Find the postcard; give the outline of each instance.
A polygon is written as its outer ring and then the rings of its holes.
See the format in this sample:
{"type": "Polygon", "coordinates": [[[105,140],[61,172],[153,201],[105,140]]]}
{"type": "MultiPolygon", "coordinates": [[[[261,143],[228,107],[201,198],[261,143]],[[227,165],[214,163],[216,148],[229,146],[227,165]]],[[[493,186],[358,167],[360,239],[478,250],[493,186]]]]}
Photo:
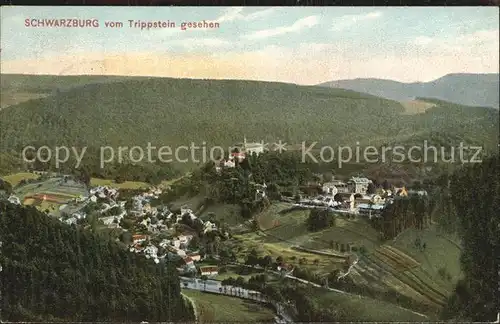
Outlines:
{"type": "Polygon", "coordinates": [[[498,322],[500,221],[499,212],[499,15],[496,7],[157,7],[1,7],[0,192],[0,320],[10,322],[268,322],[425,322],[429,321],[498,322]]]}

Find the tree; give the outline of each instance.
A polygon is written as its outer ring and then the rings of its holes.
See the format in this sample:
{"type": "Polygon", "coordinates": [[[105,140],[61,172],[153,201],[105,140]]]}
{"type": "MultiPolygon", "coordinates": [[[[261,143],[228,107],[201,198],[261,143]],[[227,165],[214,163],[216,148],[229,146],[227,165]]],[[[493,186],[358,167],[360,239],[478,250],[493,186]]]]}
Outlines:
{"type": "Polygon", "coordinates": [[[369,183],[367,189],[367,194],[374,194],[376,191],[376,187],[373,183],[369,183]]]}
{"type": "Polygon", "coordinates": [[[120,235],[120,241],[125,244],[131,244],[132,242],[132,234],[128,231],[123,231],[120,235]]]}
{"type": "Polygon", "coordinates": [[[246,259],[245,264],[253,266],[258,265],[259,261],[259,259],[258,254],[256,249],[252,249],[248,255],[246,259]]]}
{"type": "Polygon", "coordinates": [[[306,221],[307,227],[309,231],[316,231],[321,230],[325,228],[335,226],[335,218],[334,214],[327,210],[312,209],[309,214],[309,216],[306,221]]]}
{"type": "Polygon", "coordinates": [[[466,320],[477,322],[493,321],[496,317],[500,300],[500,295],[498,289],[498,269],[500,269],[500,261],[498,257],[498,248],[500,244],[500,196],[498,189],[500,185],[500,166],[499,155],[486,158],[482,163],[469,165],[462,169],[457,170],[452,176],[449,187],[453,204],[459,212],[459,233],[462,238],[462,248],[461,264],[464,274],[464,278],[458,282],[454,292],[443,312],[443,318],[448,319],[466,320]]]}
{"type": "Polygon", "coordinates": [[[265,268],[267,268],[271,266],[273,262],[273,260],[271,256],[268,255],[266,256],[265,257],[261,259],[261,266],[265,268]]]}
{"type": "Polygon", "coordinates": [[[0,193],[3,189],[5,191],[6,195],[9,195],[13,193],[12,185],[7,181],[2,179],[0,179],[0,193]]]}
{"type": "Polygon", "coordinates": [[[2,320],[15,321],[48,320],[62,322],[76,322],[141,321],[145,318],[154,321],[181,322],[194,320],[194,314],[185,304],[180,292],[181,283],[174,265],[167,261],[162,267],[155,266],[152,262],[134,253],[130,253],[106,235],[100,235],[75,226],[68,226],[55,219],[48,217],[34,208],[26,208],[0,201],[0,237],[5,238],[1,254],[2,263],[10,266],[2,268],[2,278],[9,278],[8,282],[2,279],[2,320]],[[42,252],[43,257],[36,260],[25,256],[42,252]],[[9,217],[15,217],[16,222],[9,221],[9,217]]]}

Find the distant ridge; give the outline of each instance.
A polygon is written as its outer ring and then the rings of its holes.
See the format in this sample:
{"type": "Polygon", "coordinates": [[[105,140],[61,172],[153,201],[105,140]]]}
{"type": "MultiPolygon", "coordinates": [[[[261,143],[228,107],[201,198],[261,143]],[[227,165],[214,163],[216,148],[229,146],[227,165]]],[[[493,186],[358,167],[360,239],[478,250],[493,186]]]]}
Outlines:
{"type": "Polygon", "coordinates": [[[402,101],[412,100],[418,97],[434,98],[468,106],[478,106],[499,108],[499,73],[480,74],[454,73],[446,75],[433,81],[425,82],[405,83],[391,80],[372,78],[362,78],[332,81],[319,84],[318,86],[326,87],[347,89],[370,94],[393,100],[402,101]]]}

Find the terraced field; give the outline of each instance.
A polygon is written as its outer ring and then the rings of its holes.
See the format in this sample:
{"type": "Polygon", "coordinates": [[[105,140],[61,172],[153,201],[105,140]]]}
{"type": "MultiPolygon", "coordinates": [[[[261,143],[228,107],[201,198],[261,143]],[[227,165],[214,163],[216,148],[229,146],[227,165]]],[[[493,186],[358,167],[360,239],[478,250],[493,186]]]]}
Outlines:
{"type": "Polygon", "coordinates": [[[453,285],[452,281],[446,282],[438,276],[439,269],[444,267],[451,269],[452,279],[457,277],[455,262],[459,260],[459,248],[450,246],[454,243],[442,237],[432,228],[420,231],[410,229],[403,233],[395,240],[382,244],[377,233],[370,224],[362,219],[351,220],[340,216],[336,218],[336,226],[317,232],[309,232],[305,226],[309,211],[298,211],[284,212],[290,205],[281,203],[274,206],[260,215],[258,219],[262,232],[242,235],[241,239],[246,248],[256,248],[263,254],[269,254],[274,257],[281,256],[288,260],[295,256],[294,261],[304,257],[310,265],[317,258],[317,264],[312,270],[322,273],[331,271],[340,265],[341,259],[304,252],[293,251],[291,247],[295,245],[317,251],[332,252],[332,242],[352,243],[365,248],[366,253],[357,255],[361,258],[350,276],[359,285],[364,285],[384,292],[396,291],[429,309],[429,314],[437,314],[444,305],[452,290],[453,285]],[[415,249],[415,241],[418,236],[428,244],[426,249],[415,249]]]}
{"type": "Polygon", "coordinates": [[[374,255],[379,259],[387,264],[393,268],[397,271],[401,272],[409,270],[416,267],[420,267],[420,263],[416,261],[407,255],[400,251],[388,245],[384,245],[375,250],[374,255]]]}
{"type": "Polygon", "coordinates": [[[434,282],[425,272],[418,268],[408,269],[406,263],[403,269],[401,268],[401,264],[398,264],[393,261],[389,262],[385,259],[374,253],[363,258],[363,261],[360,265],[360,267],[366,266],[367,267],[377,269],[380,277],[393,278],[392,280],[388,280],[387,285],[391,288],[395,289],[412,298],[419,300],[426,300],[428,305],[436,309],[444,306],[448,295],[448,292],[434,282]],[[411,286],[411,290],[407,288],[411,286]],[[394,266],[396,263],[396,269],[394,266]]]}

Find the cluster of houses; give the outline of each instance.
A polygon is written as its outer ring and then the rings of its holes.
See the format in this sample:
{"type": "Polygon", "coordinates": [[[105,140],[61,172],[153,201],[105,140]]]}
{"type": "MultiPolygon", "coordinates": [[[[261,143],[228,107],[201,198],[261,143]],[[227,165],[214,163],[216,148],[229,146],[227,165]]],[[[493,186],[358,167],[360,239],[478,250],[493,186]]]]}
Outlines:
{"type": "MultiPolygon", "coordinates": [[[[90,196],[84,200],[84,203],[94,202],[100,204],[97,212],[103,214],[113,209],[117,210],[113,215],[98,218],[109,228],[120,228],[120,222],[123,217],[130,215],[138,219],[138,224],[142,224],[148,234],[132,234],[132,243],[128,246],[130,252],[141,254],[157,263],[166,258],[178,260],[180,273],[186,274],[199,272],[203,275],[212,276],[218,273],[217,267],[196,267],[195,263],[203,260],[198,252],[189,252],[188,247],[193,237],[192,235],[182,235],[162,240],[158,243],[154,244],[151,239],[155,236],[171,229],[174,224],[181,222],[184,217],[188,217],[193,221],[201,222],[204,232],[219,230],[217,226],[208,220],[204,221],[198,218],[190,208],[182,207],[179,213],[175,214],[166,207],[151,207],[151,201],[158,198],[162,193],[161,189],[153,187],[146,191],[133,197],[131,207],[127,210],[125,201],[117,201],[118,193],[117,189],[102,186],[89,189],[90,196]]],[[[69,224],[73,224],[78,220],[86,217],[85,213],[79,210],[63,221],[69,224]]]]}
{"type": "Polygon", "coordinates": [[[181,235],[167,239],[161,240],[156,247],[150,240],[150,235],[137,234],[132,236],[133,241],[129,249],[130,252],[139,253],[143,254],[147,259],[151,259],[156,263],[160,263],[162,259],[177,260],[178,267],[177,269],[181,274],[186,275],[200,273],[207,276],[213,276],[218,274],[218,268],[214,266],[197,267],[197,263],[203,260],[199,252],[189,250],[188,247],[194,235],[181,235]]]}
{"type": "Polygon", "coordinates": [[[247,155],[256,154],[260,154],[264,152],[266,148],[264,143],[248,143],[245,136],[243,143],[237,143],[234,147],[239,152],[232,152],[228,158],[224,158],[220,160],[219,165],[216,166],[216,171],[219,172],[224,168],[234,168],[236,165],[236,161],[241,162],[245,159],[247,155]]]}
{"type": "Polygon", "coordinates": [[[379,217],[384,208],[395,199],[399,197],[407,197],[411,195],[427,196],[427,192],[423,190],[409,190],[405,187],[397,188],[393,188],[393,190],[378,188],[376,193],[368,194],[368,190],[373,181],[365,177],[352,177],[347,183],[337,179],[332,180],[322,184],[322,195],[309,199],[300,199],[294,206],[305,208],[326,208],[333,209],[339,212],[368,216],[370,218],[375,217],[379,217]]]}

